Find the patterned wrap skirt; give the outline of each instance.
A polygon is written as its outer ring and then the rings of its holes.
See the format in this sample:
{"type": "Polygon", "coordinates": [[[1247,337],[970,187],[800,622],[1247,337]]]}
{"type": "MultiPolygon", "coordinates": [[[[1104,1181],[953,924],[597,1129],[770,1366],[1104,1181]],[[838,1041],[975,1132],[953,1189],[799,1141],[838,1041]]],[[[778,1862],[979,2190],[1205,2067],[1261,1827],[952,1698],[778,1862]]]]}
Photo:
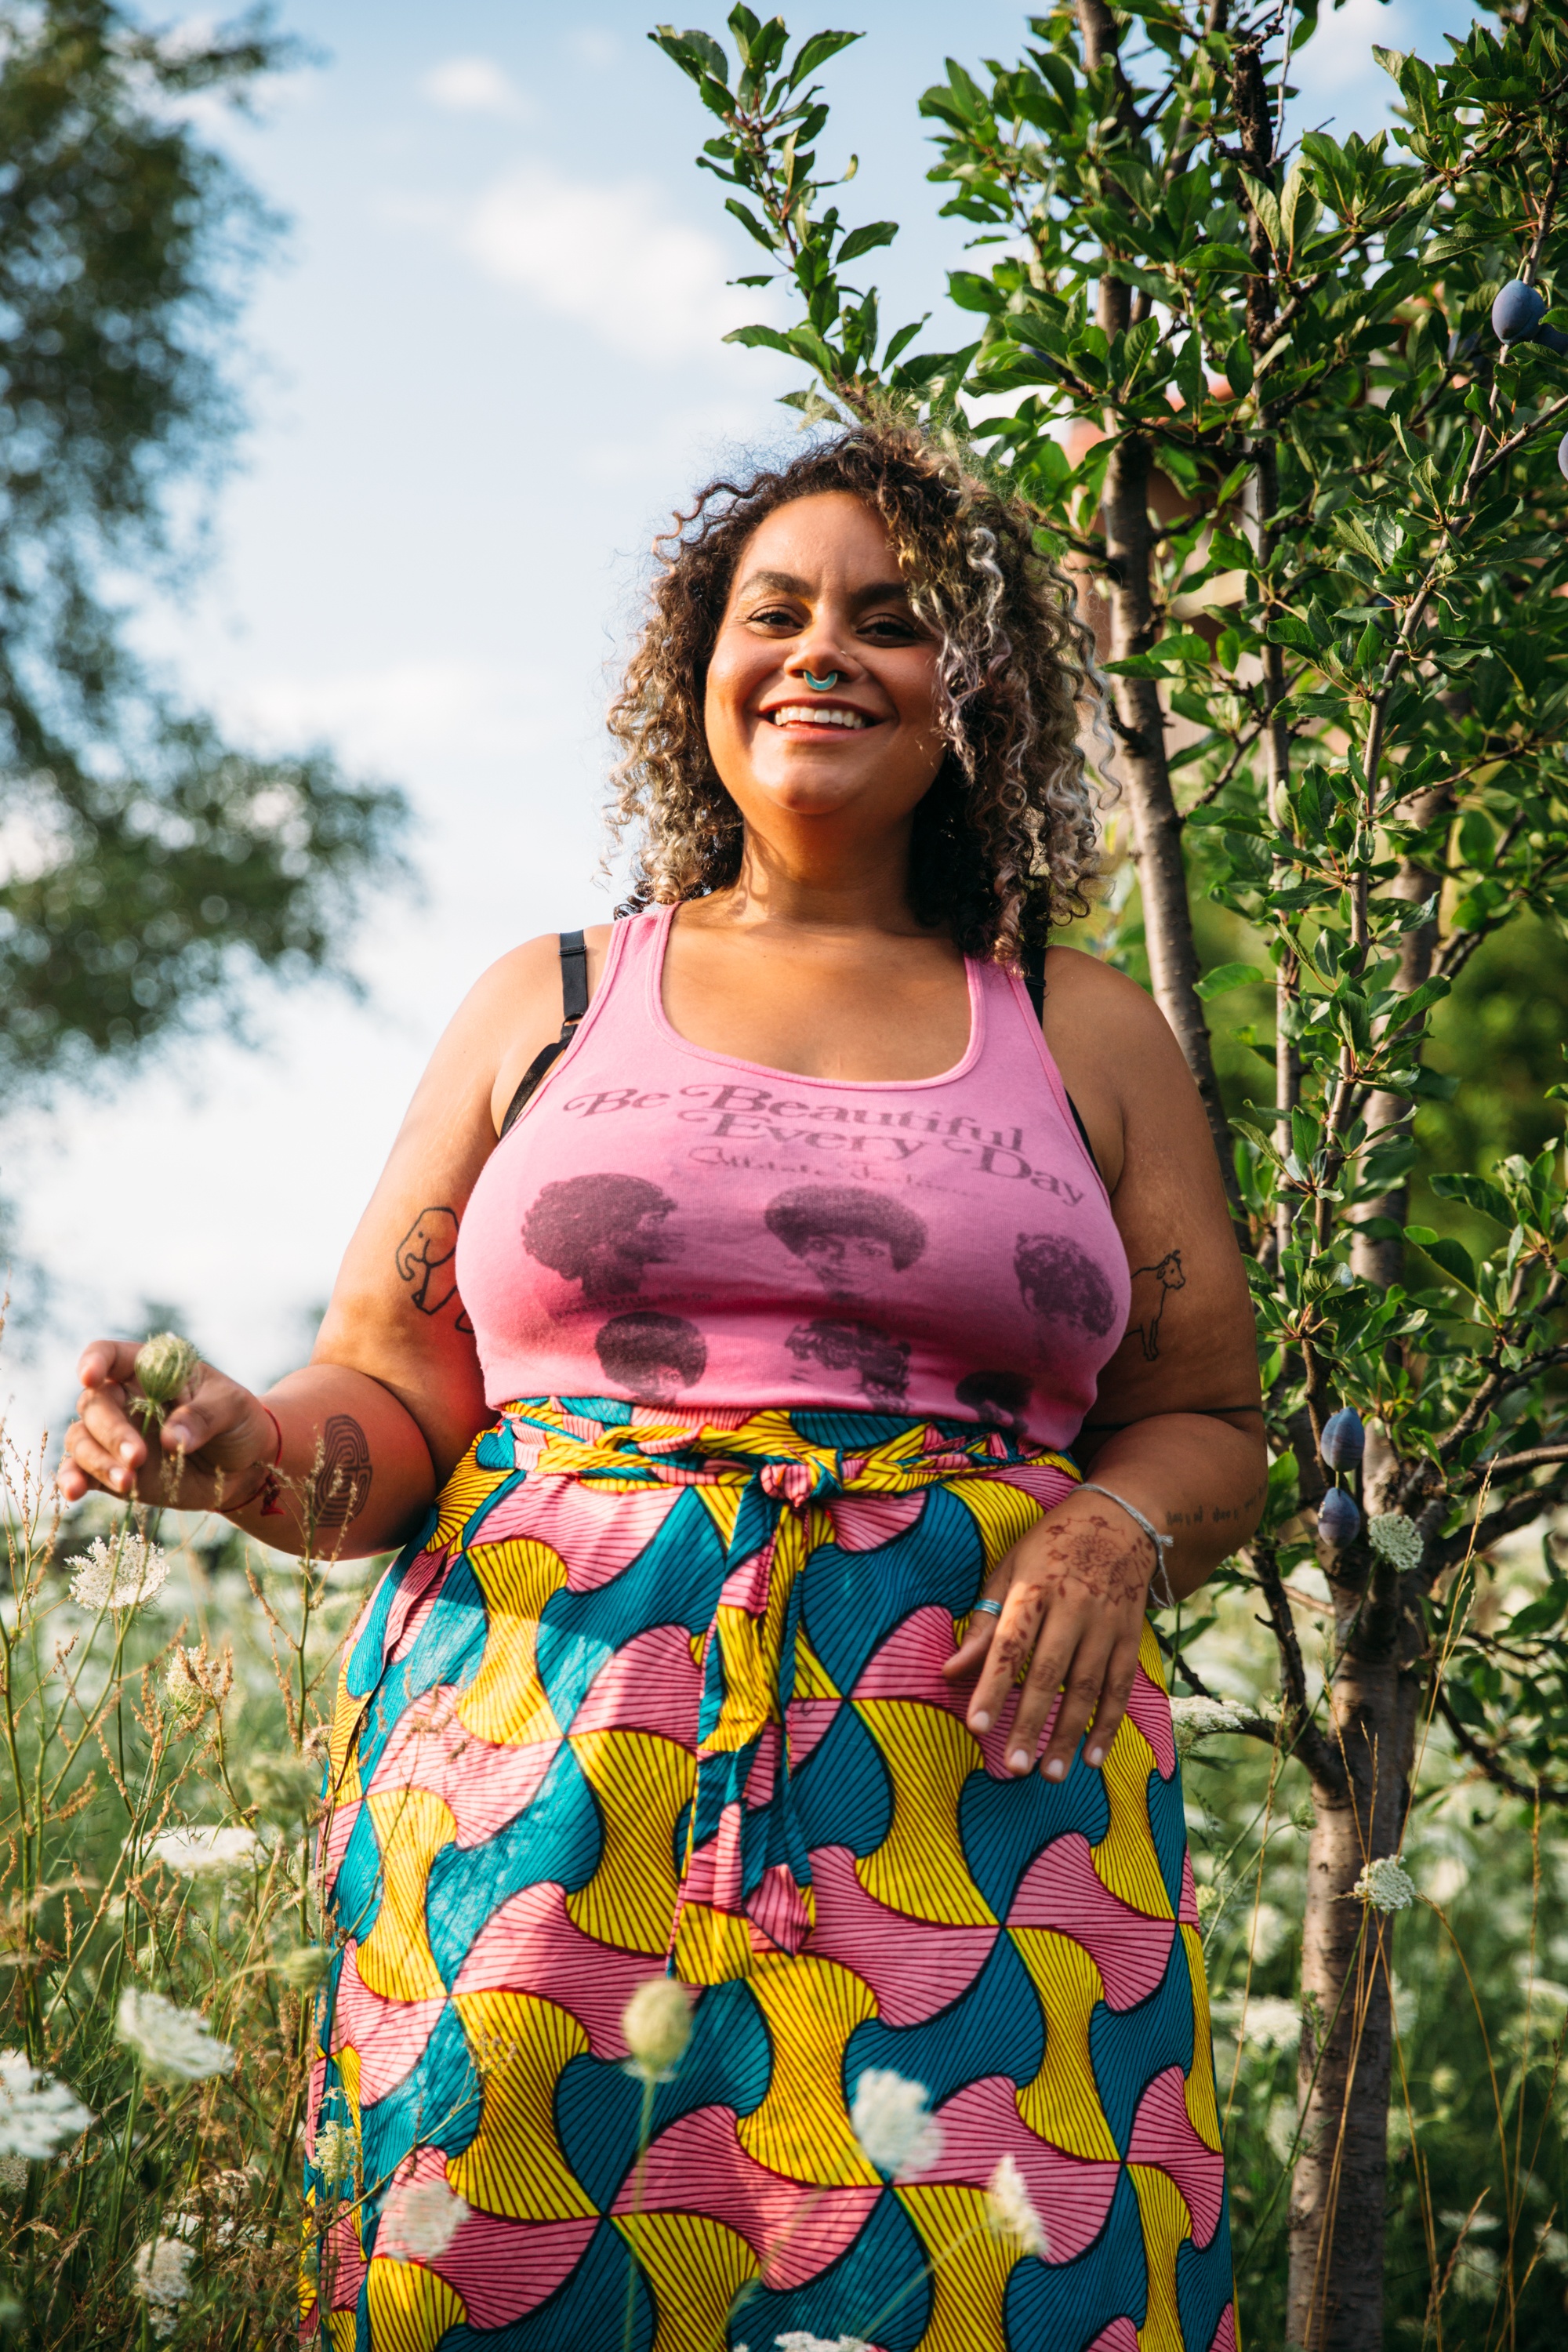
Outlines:
{"type": "Polygon", "coordinates": [[[1060,1784],[1004,1769],[1012,1712],[981,1739],[941,1672],[994,1565],[1078,1477],[1070,1461],[969,1423],[779,1410],[700,1418],[590,1398],[521,1401],[475,1442],[349,1640],[339,1684],[319,1862],[332,1944],[309,2110],[304,2325],[335,2352],[801,2352],[847,2340],[889,2352],[1236,2352],[1227,2218],[1205,1979],[1169,1703],[1149,1630],[1127,1716],[1100,1771],[1076,1759],[1060,1784]],[[850,2118],[868,2073],[922,2085],[934,2125],[897,2178],[869,2160],[850,2118]],[[692,1991],[690,2042],[651,2089],[629,2064],[622,2014],[638,1985],[668,1972],[692,1991]],[[986,2186],[1009,2158],[1044,2227],[1044,2252],[1003,2227],[986,2186]]]}

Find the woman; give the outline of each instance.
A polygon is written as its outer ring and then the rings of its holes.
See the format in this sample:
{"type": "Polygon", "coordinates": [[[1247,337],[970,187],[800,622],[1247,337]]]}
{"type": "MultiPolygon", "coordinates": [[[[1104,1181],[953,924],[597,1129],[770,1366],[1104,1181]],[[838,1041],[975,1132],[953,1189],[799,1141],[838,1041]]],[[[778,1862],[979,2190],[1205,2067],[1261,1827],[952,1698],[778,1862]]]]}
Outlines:
{"type": "Polygon", "coordinates": [[[90,1346],[61,1486],[158,1497],[173,1458],[183,1500],[297,1549],[324,1523],[348,1553],[405,1546],[346,1649],[333,1732],[323,1871],[337,1936],[313,2097],[313,2151],[356,2135],[358,2172],[316,2164],[320,2303],[338,2352],[503,2344],[509,2352],[699,2352],[845,2335],[898,2352],[1213,2352],[1234,2343],[1224,2189],[1196,1915],[1149,1592],[1188,1594],[1257,1522],[1265,1467],[1247,1289],[1200,1105],[1169,1031],[1139,988],[1081,953],[1049,950],[1040,1021],[1019,971],[1021,943],[1079,906],[1095,841],[1074,716],[1087,687],[1067,589],[1033,550],[1027,517],[913,432],[865,428],[701,499],[671,541],[612,722],[622,747],[617,821],[637,834],[637,886],[623,919],[576,941],[532,941],[482,978],[439,1045],[347,1257],[312,1362],[258,1398],[208,1367],[151,1451],[127,1412],[133,1349],[90,1346]],[[620,2021],[637,1984],[667,1969],[693,1994],[690,2044],[642,2105],[620,2021]],[[893,2075],[926,2086],[936,2121],[889,2180],[872,2112],[893,2075]],[[1005,2157],[1027,2186],[1047,2242],[993,2227],[985,2186],[1005,2157]]]}

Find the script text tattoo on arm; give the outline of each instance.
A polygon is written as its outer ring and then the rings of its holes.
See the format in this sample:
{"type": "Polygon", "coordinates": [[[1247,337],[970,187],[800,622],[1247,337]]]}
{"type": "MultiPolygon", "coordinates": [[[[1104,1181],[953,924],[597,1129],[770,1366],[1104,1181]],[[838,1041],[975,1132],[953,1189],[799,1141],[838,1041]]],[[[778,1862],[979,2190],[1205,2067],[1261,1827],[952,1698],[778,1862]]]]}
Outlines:
{"type": "MultiPolygon", "coordinates": [[[[430,1205],[423,1209],[394,1253],[398,1279],[411,1286],[411,1304],[422,1314],[434,1318],[458,1297],[454,1263],[458,1234],[458,1215],[447,1205],[430,1205]]],[[[473,1328],[458,1301],[457,1329],[468,1333],[473,1328]]]]}

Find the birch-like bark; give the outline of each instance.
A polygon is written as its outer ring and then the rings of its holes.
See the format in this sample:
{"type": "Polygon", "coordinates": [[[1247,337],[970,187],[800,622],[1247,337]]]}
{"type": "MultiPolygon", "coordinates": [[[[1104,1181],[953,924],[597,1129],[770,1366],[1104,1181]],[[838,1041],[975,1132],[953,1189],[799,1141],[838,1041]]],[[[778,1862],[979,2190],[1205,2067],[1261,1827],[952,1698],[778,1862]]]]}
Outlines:
{"type": "Polygon", "coordinates": [[[1365,1863],[1397,1852],[1408,1801],[1420,1697],[1415,1627],[1395,1597],[1368,1601],[1359,1582],[1334,1582],[1339,1662],[1331,1690],[1331,1728],[1343,1769],[1335,1785],[1314,1775],[1315,1824],[1310,1840],[1302,1957],[1303,2032],[1299,2081],[1303,2116],[1290,2204],[1288,2341],[1306,2352],[1382,2352],[1387,2108],[1391,2076],[1391,1918],[1351,1894],[1365,1863]]]}

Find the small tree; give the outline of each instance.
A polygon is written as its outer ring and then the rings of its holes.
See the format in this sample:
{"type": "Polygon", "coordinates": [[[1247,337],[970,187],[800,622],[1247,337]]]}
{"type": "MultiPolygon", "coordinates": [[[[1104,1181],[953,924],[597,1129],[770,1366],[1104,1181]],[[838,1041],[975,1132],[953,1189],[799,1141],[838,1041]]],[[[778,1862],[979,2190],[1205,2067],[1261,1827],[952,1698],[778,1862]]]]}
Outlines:
{"type": "MultiPolygon", "coordinates": [[[[1109,609],[1112,715],[1152,985],[1204,1095],[1254,1272],[1273,1462],[1265,1526],[1227,1575],[1253,1590],[1279,1643],[1281,1707],[1248,1727],[1306,1766],[1313,1790],[1289,2301],[1289,2339],[1314,2352],[1369,2352],[1382,2345],[1391,1908],[1410,1898],[1397,1868],[1422,1728],[1435,1712],[1469,1764],[1535,1804],[1563,1802],[1568,1580],[1491,1633],[1471,1612],[1492,1546],[1568,1499],[1568,1428],[1560,1407],[1568,1218],[1558,1150],[1432,1181],[1479,1247],[1407,1222],[1414,1117],[1445,1090],[1427,1056],[1434,1012],[1482,943],[1527,910],[1556,926],[1568,916],[1568,510],[1554,446],[1568,422],[1567,314],[1541,314],[1568,239],[1557,223],[1568,149],[1568,0],[1534,0],[1475,26],[1441,66],[1379,50],[1400,97],[1398,137],[1279,140],[1289,47],[1311,32],[1316,6],[1067,0],[1037,16],[1016,65],[953,63],[921,105],[937,132],[935,179],[986,261],[947,280],[976,338],[960,352],[918,352],[919,325],[882,337],[876,296],[844,277],[895,225],[846,228],[815,160],[828,112],[809,78],[852,35],[819,33],[786,61],[786,27],[738,6],[728,20],[740,66],[706,33],[655,33],[715,118],[702,158],[752,236],[805,306],[795,326],[743,328],[733,340],[790,352],[815,373],[796,406],[845,418],[898,404],[941,421],[962,398],[1005,407],[973,428],[1039,519],[1040,545],[1090,576],[1109,609]],[[1268,982],[1274,1013],[1257,1039],[1258,1099],[1227,1123],[1215,1080],[1207,1008],[1227,988],[1268,982]],[[1289,1571],[1318,1560],[1333,1595],[1326,1686],[1309,1682],[1289,1571]],[[1202,974],[1190,909],[1201,893],[1237,918],[1252,955],[1202,974]]],[[[1504,2340],[1519,2294],[1510,2237],[1504,2340]]]]}
{"type": "Polygon", "coordinates": [[[122,639],[122,615],[104,597],[106,572],[177,571],[168,492],[184,478],[211,474],[239,419],[217,358],[247,261],[271,225],[247,187],[200,135],[183,100],[202,90],[238,100],[290,56],[258,12],[226,31],[150,34],[110,0],[0,0],[0,813],[12,851],[0,877],[0,1081],[12,1097],[19,1083],[82,1071],[99,1055],[126,1054],[237,1000],[246,969],[286,974],[334,967],[357,884],[385,866],[403,804],[396,793],[347,783],[324,753],[264,760],[226,745],[211,719],[178,708],[153,686],[122,639]]]}

